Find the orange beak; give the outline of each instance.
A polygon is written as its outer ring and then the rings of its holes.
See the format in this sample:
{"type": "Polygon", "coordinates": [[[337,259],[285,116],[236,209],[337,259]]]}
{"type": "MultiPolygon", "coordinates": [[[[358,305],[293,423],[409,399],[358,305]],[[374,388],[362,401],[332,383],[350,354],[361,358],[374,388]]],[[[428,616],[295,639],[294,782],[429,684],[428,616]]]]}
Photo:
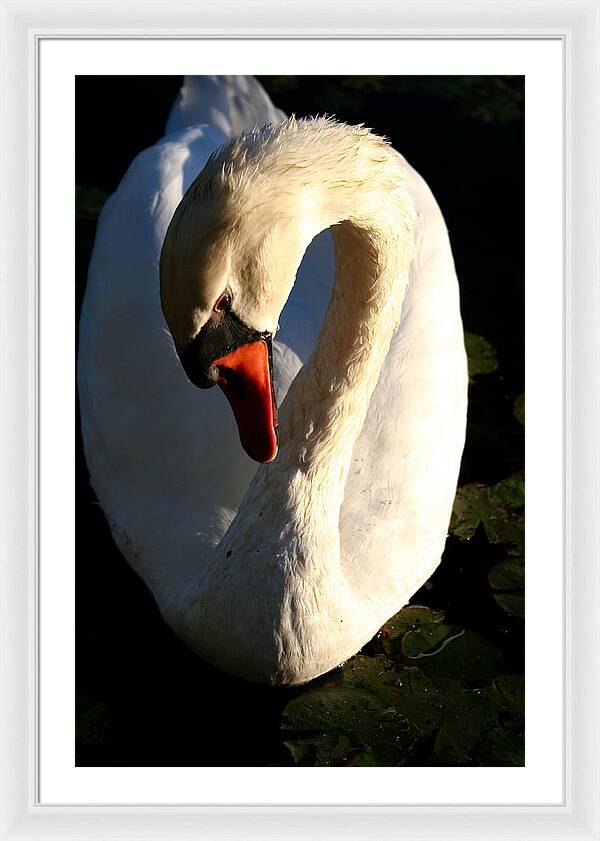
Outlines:
{"type": "Polygon", "coordinates": [[[260,339],[238,348],[213,362],[219,371],[218,384],[225,394],[232,408],[238,428],[241,443],[248,456],[261,463],[270,462],[276,457],[278,450],[277,415],[272,376],[272,358],[270,344],[264,339],[260,339]]]}

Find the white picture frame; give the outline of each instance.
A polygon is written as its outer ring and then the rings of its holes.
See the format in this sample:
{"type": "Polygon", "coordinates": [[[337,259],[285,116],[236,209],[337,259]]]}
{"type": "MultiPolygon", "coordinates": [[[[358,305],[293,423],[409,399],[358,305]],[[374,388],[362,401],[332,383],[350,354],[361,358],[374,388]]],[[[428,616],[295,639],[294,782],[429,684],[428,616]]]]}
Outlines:
{"type": "Polygon", "coordinates": [[[581,2],[374,2],[277,4],[276,0],[189,3],[91,2],[76,5],[66,2],[2,2],[1,52],[4,66],[0,119],[2,158],[2,279],[0,307],[2,346],[0,394],[2,529],[0,676],[0,838],[265,838],[448,839],[456,837],[600,839],[599,796],[600,641],[597,604],[600,593],[597,513],[599,479],[598,410],[600,360],[597,335],[600,269],[597,243],[600,203],[599,109],[600,1],[581,2]],[[565,753],[564,797],[562,804],[422,806],[279,806],[41,805],[38,801],[38,701],[39,642],[37,568],[38,542],[38,370],[37,247],[38,179],[36,127],[39,88],[37,54],[40,38],[73,39],[83,35],[105,37],[342,37],[561,39],[564,47],[565,235],[564,298],[564,439],[565,753]]]}

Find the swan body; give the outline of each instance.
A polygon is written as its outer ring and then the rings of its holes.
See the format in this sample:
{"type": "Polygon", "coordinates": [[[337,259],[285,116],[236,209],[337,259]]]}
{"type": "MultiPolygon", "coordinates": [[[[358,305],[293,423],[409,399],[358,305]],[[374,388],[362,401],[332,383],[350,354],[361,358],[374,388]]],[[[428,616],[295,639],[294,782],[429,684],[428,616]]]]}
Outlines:
{"type": "MultiPolygon", "coordinates": [[[[263,128],[243,131],[231,116],[223,89],[215,125],[182,125],[202,115],[202,96],[186,112],[186,86],[168,122],[173,131],[136,159],[101,213],[81,319],[78,373],[83,437],[92,484],[122,553],[149,586],[167,622],[191,648],[222,669],[251,680],[276,684],[300,684],[334,667],[361,648],[431,575],[443,551],[464,441],[467,379],[457,282],[445,222],[427,185],[386,142],[364,129],[325,119],[272,121],[263,128]],[[225,318],[213,305],[225,289],[231,302],[231,317],[257,335],[273,337],[272,370],[279,415],[279,452],[274,460],[259,466],[242,450],[232,412],[220,389],[198,389],[187,376],[179,360],[225,318]]],[[[275,110],[262,90],[247,118],[258,125],[275,110]]],[[[223,88],[250,90],[247,79],[222,79],[223,88]]]]}

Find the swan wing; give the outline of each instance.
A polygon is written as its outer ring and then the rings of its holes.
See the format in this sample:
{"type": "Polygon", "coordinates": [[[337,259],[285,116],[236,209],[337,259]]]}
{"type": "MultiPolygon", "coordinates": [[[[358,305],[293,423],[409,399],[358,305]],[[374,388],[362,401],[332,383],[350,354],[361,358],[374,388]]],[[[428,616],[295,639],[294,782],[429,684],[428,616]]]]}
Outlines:
{"type": "MultiPolygon", "coordinates": [[[[173,132],[135,158],[115,193],[109,198],[100,216],[80,321],[78,375],[82,434],[92,486],[109,521],[118,544],[134,568],[156,589],[156,581],[163,573],[175,590],[178,580],[188,574],[183,568],[201,558],[204,546],[214,547],[231,521],[257,467],[240,446],[237,428],[228,404],[220,389],[200,390],[190,383],[181,367],[160,307],[158,263],[166,228],[185,190],[204,166],[210,154],[228,139],[218,128],[204,125],[173,132]]],[[[274,378],[278,403],[282,401],[293,378],[314,347],[326,306],[333,275],[331,240],[328,232],[315,240],[308,251],[274,345],[274,378]]]]}
{"type": "Polygon", "coordinates": [[[239,445],[236,425],[221,390],[201,391],[191,384],[182,370],[162,313],[159,294],[159,256],[166,229],[180,198],[212,152],[227,140],[215,127],[197,126],[169,136],[136,157],[115,193],[109,198],[100,216],[80,322],[78,372],[82,434],[92,484],[122,550],[137,569],[149,574],[151,566],[169,566],[173,558],[199,554],[199,544],[218,541],[256,468],[239,445]]]}

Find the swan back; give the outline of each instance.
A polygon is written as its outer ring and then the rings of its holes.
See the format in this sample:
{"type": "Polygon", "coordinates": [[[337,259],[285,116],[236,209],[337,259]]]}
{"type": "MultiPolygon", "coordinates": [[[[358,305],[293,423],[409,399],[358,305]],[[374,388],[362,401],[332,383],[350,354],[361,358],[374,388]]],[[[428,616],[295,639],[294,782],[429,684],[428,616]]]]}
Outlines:
{"type": "Polygon", "coordinates": [[[261,85],[251,76],[214,76],[185,76],[183,85],[171,110],[166,127],[166,134],[179,131],[186,127],[201,124],[213,125],[229,139],[244,130],[285,119],[285,114],[274,106],[261,85]]]}

